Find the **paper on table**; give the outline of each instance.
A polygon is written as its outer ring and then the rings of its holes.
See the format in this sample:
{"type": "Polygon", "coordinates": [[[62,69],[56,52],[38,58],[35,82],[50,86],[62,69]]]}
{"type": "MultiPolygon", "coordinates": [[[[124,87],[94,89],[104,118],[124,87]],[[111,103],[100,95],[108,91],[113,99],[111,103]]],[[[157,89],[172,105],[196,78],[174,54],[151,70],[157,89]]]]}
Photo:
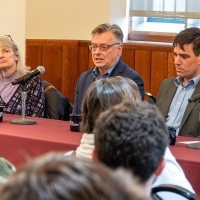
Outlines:
{"type": "Polygon", "coordinates": [[[198,143],[200,141],[186,141],[182,142],[177,142],[180,143],[187,144],[198,143]]]}

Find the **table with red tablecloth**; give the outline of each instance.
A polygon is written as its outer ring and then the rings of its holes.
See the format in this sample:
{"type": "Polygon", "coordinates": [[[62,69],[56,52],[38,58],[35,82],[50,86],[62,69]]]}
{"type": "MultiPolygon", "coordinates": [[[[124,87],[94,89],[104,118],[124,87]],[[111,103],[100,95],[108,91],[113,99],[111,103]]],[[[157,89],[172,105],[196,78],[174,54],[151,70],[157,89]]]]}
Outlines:
{"type": "Polygon", "coordinates": [[[200,178],[200,150],[196,149],[186,148],[187,144],[182,143],[180,142],[195,141],[200,141],[196,138],[194,138],[178,136],[177,139],[176,143],[174,146],[170,146],[170,149],[172,153],[175,157],[182,168],[187,178],[193,187],[193,188],[198,195],[200,195],[200,186],[199,182],[200,178]]]}
{"type": "MultiPolygon", "coordinates": [[[[4,114],[3,122],[0,123],[0,154],[12,162],[16,167],[26,162],[35,157],[50,151],[59,151],[66,152],[70,150],[75,150],[80,143],[81,138],[82,134],[78,132],[71,132],[70,129],[69,122],[65,121],[48,119],[27,117],[27,119],[34,119],[37,123],[33,125],[28,125],[10,124],[11,120],[22,117],[18,115],[12,115],[4,114]]],[[[199,182],[200,172],[200,150],[186,148],[186,144],[178,143],[184,141],[196,141],[199,139],[178,136],[177,141],[175,146],[170,146],[171,151],[184,171],[186,176],[192,185],[195,191],[200,195],[200,186],[199,182]]]]}
{"type": "Polygon", "coordinates": [[[12,115],[4,114],[3,120],[0,124],[0,154],[6,158],[10,161],[16,166],[20,165],[35,157],[50,151],[59,151],[66,152],[70,150],[75,150],[80,143],[81,136],[82,136],[80,132],[71,132],[70,129],[69,122],[65,121],[48,119],[42,118],[37,118],[27,117],[27,119],[32,119],[36,121],[36,124],[31,125],[11,124],[11,120],[21,118],[21,116],[17,115],[12,115]]]}

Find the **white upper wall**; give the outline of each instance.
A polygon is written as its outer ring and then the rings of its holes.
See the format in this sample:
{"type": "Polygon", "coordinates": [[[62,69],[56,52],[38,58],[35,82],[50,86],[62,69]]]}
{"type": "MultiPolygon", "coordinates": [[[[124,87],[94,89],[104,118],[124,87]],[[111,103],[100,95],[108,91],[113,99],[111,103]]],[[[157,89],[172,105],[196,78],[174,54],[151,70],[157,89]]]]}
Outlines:
{"type": "Polygon", "coordinates": [[[124,35],[124,40],[127,40],[128,36],[128,25],[129,25],[128,21],[129,17],[129,13],[128,8],[129,10],[128,4],[129,6],[129,0],[110,0],[110,23],[114,24],[114,23],[119,25],[123,31],[124,35]]]}
{"type": "Polygon", "coordinates": [[[25,53],[25,19],[26,13],[25,15],[26,9],[26,0],[0,0],[0,22],[1,26],[0,31],[0,36],[7,35],[11,35],[11,36],[16,43],[17,44],[22,56],[24,57],[25,53]]]}
{"type": "Polygon", "coordinates": [[[73,39],[77,40],[79,39],[83,40],[87,40],[91,38],[91,32],[97,25],[102,23],[109,22],[110,16],[110,1],[106,0],[44,0],[27,0],[26,15],[26,38],[29,39],[73,39]]]}
{"type": "Polygon", "coordinates": [[[128,0],[6,0],[0,0],[0,25],[1,23],[0,35],[11,35],[13,39],[17,44],[23,57],[25,54],[25,39],[58,39],[91,40],[91,31],[98,25],[102,23],[116,23],[122,28],[126,39],[127,33],[128,21],[126,15],[126,8],[128,0]]]}
{"type": "Polygon", "coordinates": [[[126,16],[126,0],[27,0],[26,7],[26,39],[64,39],[87,40],[91,40],[91,31],[98,25],[104,23],[116,23],[121,26],[123,30],[126,25],[127,21],[125,20],[126,16]]]}

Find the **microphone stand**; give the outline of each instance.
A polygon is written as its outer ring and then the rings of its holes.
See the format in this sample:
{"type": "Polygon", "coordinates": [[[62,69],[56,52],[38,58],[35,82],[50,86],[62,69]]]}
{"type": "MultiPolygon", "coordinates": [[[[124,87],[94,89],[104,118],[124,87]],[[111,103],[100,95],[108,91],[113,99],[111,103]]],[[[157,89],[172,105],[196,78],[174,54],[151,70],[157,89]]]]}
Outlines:
{"type": "Polygon", "coordinates": [[[18,119],[15,119],[11,121],[11,124],[18,124],[29,125],[36,124],[36,121],[35,120],[27,119],[26,118],[26,114],[25,116],[26,110],[26,106],[27,92],[25,90],[25,83],[30,79],[28,78],[26,79],[21,83],[22,87],[22,89],[23,89],[21,94],[22,106],[22,118],[18,119]]]}
{"type": "MultiPolygon", "coordinates": [[[[198,142],[189,144],[185,147],[190,148],[191,148],[200,150],[200,111],[199,114],[199,137],[198,135],[199,141],[198,142]]],[[[199,104],[199,99],[198,102],[199,104]]]]}

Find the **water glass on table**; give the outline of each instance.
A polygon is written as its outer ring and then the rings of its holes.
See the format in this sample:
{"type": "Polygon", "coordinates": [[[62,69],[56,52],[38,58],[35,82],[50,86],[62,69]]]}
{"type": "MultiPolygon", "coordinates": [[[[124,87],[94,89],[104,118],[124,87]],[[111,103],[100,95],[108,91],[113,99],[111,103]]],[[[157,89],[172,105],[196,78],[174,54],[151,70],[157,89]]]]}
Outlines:
{"type": "Polygon", "coordinates": [[[80,125],[82,121],[82,114],[70,114],[70,131],[79,132],[80,130],[80,125]]]}

